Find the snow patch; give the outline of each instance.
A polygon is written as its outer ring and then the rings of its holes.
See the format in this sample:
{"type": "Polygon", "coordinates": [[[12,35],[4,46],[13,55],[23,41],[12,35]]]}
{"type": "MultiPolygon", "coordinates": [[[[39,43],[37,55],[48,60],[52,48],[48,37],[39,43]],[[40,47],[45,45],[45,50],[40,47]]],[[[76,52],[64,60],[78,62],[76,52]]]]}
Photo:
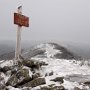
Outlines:
{"type": "Polygon", "coordinates": [[[11,87],[13,86],[8,86],[7,89],[12,90],[22,90],[22,89],[11,87]]]}
{"type": "Polygon", "coordinates": [[[1,77],[3,77],[5,82],[6,83],[10,77],[10,75],[6,75],[3,73],[1,73],[1,77]]]}
{"type": "Polygon", "coordinates": [[[15,61],[12,60],[5,60],[7,61],[3,61],[0,63],[0,67],[3,68],[5,66],[13,66],[13,62],[15,61]]]}
{"type": "Polygon", "coordinates": [[[58,53],[63,53],[59,50],[55,49],[55,46],[50,44],[41,44],[36,47],[37,48],[41,50],[45,50],[46,51],[45,54],[47,57],[48,58],[54,57],[54,55],[56,55],[58,53]]]}
{"type": "Polygon", "coordinates": [[[65,88],[69,90],[73,90],[75,86],[76,87],[77,87],[81,89],[82,90],[82,89],[85,90],[89,90],[89,87],[82,84],[80,86],[79,83],[75,82],[72,82],[64,80],[64,83],[62,84],[65,88]]]}
{"type": "MultiPolygon", "coordinates": [[[[81,75],[90,75],[90,65],[89,67],[86,60],[85,63],[86,64],[81,65],[82,61],[81,59],[81,61],[73,60],[58,59],[50,58],[42,58],[44,59],[40,58],[33,57],[33,59],[39,61],[43,61],[47,63],[49,65],[45,66],[42,66],[42,70],[41,68],[40,73],[42,73],[42,75],[46,75],[44,74],[49,73],[52,71],[53,71],[53,75],[51,76],[46,76],[46,85],[54,84],[57,85],[59,84],[57,82],[53,82],[49,80],[59,76],[60,77],[65,77],[69,75],[77,74],[78,76],[78,74],[81,75]]],[[[73,90],[75,86],[76,87],[79,87],[80,89],[84,89],[84,88],[88,90],[90,90],[88,88],[90,87],[86,86],[80,85],[79,84],[78,82],[73,82],[64,80],[64,83],[62,84],[65,88],[69,90],[73,90]]]]}

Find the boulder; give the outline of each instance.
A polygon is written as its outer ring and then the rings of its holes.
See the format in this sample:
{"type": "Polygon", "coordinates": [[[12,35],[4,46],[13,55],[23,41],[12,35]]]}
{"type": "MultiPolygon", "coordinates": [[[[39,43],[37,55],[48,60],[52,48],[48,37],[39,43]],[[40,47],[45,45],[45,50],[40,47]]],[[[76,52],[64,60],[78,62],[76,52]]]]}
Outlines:
{"type": "Polygon", "coordinates": [[[64,82],[63,78],[64,80],[64,77],[56,77],[55,79],[51,79],[51,81],[63,83],[64,82]]]}
{"type": "Polygon", "coordinates": [[[40,73],[35,73],[32,75],[32,79],[33,79],[37,78],[41,76],[40,73]]]}
{"type": "Polygon", "coordinates": [[[0,90],[6,90],[6,86],[5,85],[1,85],[0,83],[0,90]]]}
{"type": "Polygon", "coordinates": [[[52,71],[51,71],[47,73],[46,72],[45,76],[51,76],[55,73],[52,71]]]}
{"type": "Polygon", "coordinates": [[[16,72],[22,69],[23,68],[17,65],[14,65],[12,68],[11,73],[12,75],[18,73],[16,72]]]}
{"type": "Polygon", "coordinates": [[[27,83],[19,87],[35,87],[41,85],[46,84],[45,78],[44,78],[38,77],[40,78],[36,78],[31,81],[30,81],[27,83]]]}
{"type": "Polygon", "coordinates": [[[33,68],[39,69],[40,67],[40,66],[39,62],[38,62],[34,60],[23,60],[23,65],[25,65],[25,66],[35,69],[33,68]]]}
{"type": "Polygon", "coordinates": [[[74,90],[82,90],[80,88],[76,87],[74,87],[74,90]]]}
{"type": "Polygon", "coordinates": [[[5,82],[3,77],[0,76],[0,90],[6,90],[5,82]]]}
{"type": "Polygon", "coordinates": [[[42,65],[48,65],[44,62],[42,61],[30,60],[27,59],[23,60],[23,65],[27,66],[31,68],[35,68],[39,69],[42,65]]]}
{"type": "Polygon", "coordinates": [[[89,85],[90,85],[90,81],[85,81],[84,84],[89,85]]]}
{"type": "Polygon", "coordinates": [[[0,71],[2,72],[6,72],[12,69],[12,67],[10,66],[3,66],[5,67],[0,67],[0,71]]]}
{"type": "Polygon", "coordinates": [[[21,84],[26,83],[30,80],[32,79],[32,72],[27,68],[23,68],[19,70],[18,69],[17,73],[12,75],[9,79],[7,83],[8,84],[6,85],[17,86],[21,84]]]}
{"type": "Polygon", "coordinates": [[[65,90],[64,86],[55,86],[50,90],[65,90]]]}
{"type": "Polygon", "coordinates": [[[52,70],[49,74],[49,76],[52,76],[53,75],[53,71],[52,70]]]}
{"type": "Polygon", "coordinates": [[[52,90],[52,88],[48,86],[45,86],[41,87],[41,90],[52,90]]]}
{"type": "Polygon", "coordinates": [[[36,78],[30,82],[31,87],[35,87],[39,85],[46,84],[45,78],[36,78]]]}
{"type": "Polygon", "coordinates": [[[6,85],[9,85],[14,86],[18,84],[19,82],[17,77],[15,76],[17,75],[12,75],[7,82],[6,85]]]}

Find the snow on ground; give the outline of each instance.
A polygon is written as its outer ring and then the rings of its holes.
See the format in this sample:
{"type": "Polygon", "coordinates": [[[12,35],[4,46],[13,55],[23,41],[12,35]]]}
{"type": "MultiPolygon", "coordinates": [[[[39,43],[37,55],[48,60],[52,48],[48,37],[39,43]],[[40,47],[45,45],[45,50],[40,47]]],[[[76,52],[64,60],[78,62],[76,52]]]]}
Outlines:
{"type": "Polygon", "coordinates": [[[46,51],[45,54],[47,57],[47,58],[54,57],[55,54],[57,53],[61,53],[61,51],[59,50],[53,49],[55,48],[54,45],[48,44],[49,43],[45,44],[41,44],[34,48],[39,48],[41,50],[45,50],[46,51]]]}
{"type": "MultiPolygon", "coordinates": [[[[57,84],[55,85],[60,85],[60,83],[51,81],[50,80],[55,78],[56,77],[63,77],[61,76],[66,77],[68,75],[78,74],[81,75],[90,75],[90,66],[88,66],[88,60],[87,62],[86,60],[84,65],[82,65],[82,61],[70,60],[60,59],[56,59],[55,60],[54,55],[58,53],[63,53],[59,50],[56,50],[53,45],[47,44],[43,44],[39,45],[35,48],[41,48],[39,49],[47,51],[45,53],[45,55],[48,57],[41,58],[36,56],[30,59],[34,60],[32,59],[39,61],[43,61],[49,64],[46,66],[42,66],[42,67],[39,72],[42,73],[43,77],[47,72],[47,74],[51,72],[53,72],[53,74],[54,75],[45,77],[46,81],[46,85],[57,84]]],[[[88,90],[89,90],[88,88],[90,87],[86,86],[82,87],[84,86],[78,83],[79,82],[74,82],[68,81],[65,79],[64,78],[64,83],[62,84],[65,88],[69,90],[73,90],[74,87],[79,87],[80,89],[84,88],[88,90]]],[[[13,65],[13,61],[11,60],[7,61],[1,61],[0,63],[0,67],[8,66],[12,66],[13,65]]],[[[17,87],[17,89],[10,86],[9,87],[8,86],[9,90],[20,90],[22,89],[18,89],[17,87]]],[[[32,88],[34,89],[31,90],[38,90],[36,89],[32,88]]],[[[4,77],[5,77],[3,73],[2,75],[4,77]]],[[[28,69],[27,67],[23,67],[23,68],[27,68],[28,69]]],[[[39,88],[40,87],[36,87],[34,88],[39,88]]],[[[7,81],[7,78],[6,79],[7,81]]]]}
{"type": "MultiPolygon", "coordinates": [[[[13,66],[13,60],[3,60],[1,61],[0,62],[0,68],[2,68],[6,66],[13,66]]],[[[4,78],[4,82],[6,83],[10,77],[11,76],[11,72],[9,71],[8,70],[7,75],[5,73],[1,72],[0,71],[0,76],[4,78]]]]}
{"type": "Polygon", "coordinates": [[[6,60],[2,60],[1,59],[0,64],[5,61],[6,60]]]}
{"type": "Polygon", "coordinates": [[[6,87],[10,90],[22,90],[22,89],[11,87],[13,86],[10,86],[6,87]]]}
{"type": "Polygon", "coordinates": [[[90,90],[88,86],[82,85],[84,84],[78,85],[80,84],[76,82],[72,82],[64,80],[64,84],[62,84],[65,88],[69,90],[73,90],[74,87],[77,87],[81,89],[82,90],[90,90]]]}
{"type": "MultiPolygon", "coordinates": [[[[88,60],[87,62],[86,60],[84,65],[82,65],[82,61],[71,60],[59,59],[55,59],[53,56],[57,53],[63,53],[58,50],[54,49],[54,46],[52,46],[48,44],[42,44],[38,46],[37,47],[37,48],[41,48],[42,50],[46,50],[46,52],[47,58],[43,58],[43,59],[39,57],[36,56],[31,59],[34,59],[39,61],[43,61],[49,64],[47,65],[49,66],[42,66],[42,69],[39,71],[43,74],[41,75],[45,75],[47,72],[47,74],[51,72],[55,73],[52,75],[54,76],[47,76],[46,79],[47,84],[51,84],[55,83],[54,84],[56,83],[54,82],[49,81],[54,78],[60,76],[58,77],[62,76],[60,77],[64,76],[64,77],[68,75],[72,75],[76,74],[79,75],[77,74],[82,75],[90,75],[90,66],[88,66],[88,60]]],[[[79,85],[79,83],[77,82],[72,82],[65,80],[64,81],[63,86],[69,90],[71,90],[75,87],[79,87],[80,89],[85,88],[89,90],[88,88],[89,88],[88,86],[84,87],[86,86],[83,87],[83,85],[79,85]]],[[[58,83],[55,84],[58,85],[58,83]]]]}
{"type": "Polygon", "coordinates": [[[6,83],[10,77],[11,74],[7,75],[6,75],[3,73],[1,73],[1,77],[3,77],[5,82],[6,83]]]}
{"type": "Polygon", "coordinates": [[[35,57],[31,58],[34,59],[38,61],[43,61],[49,64],[47,65],[49,66],[43,66],[41,71],[43,71],[41,72],[45,74],[47,72],[53,71],[55,75],[59,75],[60,76],[61,75],[62,76],[74,74],[90,75],[90,66],[89,66],[86,64],[81,66],[82,62],[83,61],[69,60],[62,59],[48,58],[42,58],[44,59],[40,58],[35,57]]]}
{"type": "MultiPolygon", "coordinates": [[[[55,82],[51,82],[50,80],[56,78],[54,77],[58,77],[62,76],[60,77],[64,76],[64,77],[68,75],[78,74],[76,75],[80,74],[78,75],[90,75],[90,66],[86,65],[83,65],[81,66],[82,61],[81,63],[81,61],[71,60],[57,59],[49,58],[45,58],[42,60],[42,57],[41,59],[39,58],[32,58],[39,61],[40,60],[41,61],[46,61],[44,62],[48,63],[48,66],[42,66],[42,69],[39,71],[43,74],[41,75],[45,75],[47,73],[53,72],[54,73],[53,76],[47,76],[46,79],[47,85],[54,84],[56,83],[55,82]]],[[[73,88],[78,86],[78,87],[82,89],[83,87],[83,85],[80,85],[76,82],[72,82],[64,80],[64,82],[63,86],[69,90],[72,90],[73,88]]],[[[55,84],[57,85],[59,84],[57,83],[55,84]]],[[[88,88],[87,86],[86,88],[88,88]]]]}
{"type": "MultiPolygon", "coordinates": [[[[22,89],[18,88],[15,88],[11,86],[6,87],[10,90],[30,90],[28,89],[26,88],[28,87],[20,88],[22,89]]],[[[37,90],[36,88],[35,90],[37,90]]],[[[30,89],[31,89],[31,88],[30,87],[30,89]]]]}
{"type": "Polygon", "coordinates": [[[48,44],[41,44],[36,47],[39,48],[43,50],[44,49],[45,50],[47,54],[47,58],[43,58],[43,59],[39,57],[36,56],[31,59],[34,59],[39,61],[43,61],[49,64],[48,65],[46,68],[46,66],[44,67],[43,65],[42,69],[43,73],[44,73],[52,71],[54,72],[54,74],[63,76],[73,74],[77,74],[90,75],[90,67],[88,65],[88,61],[85,61],[85,64],[81,66],[82,62],[82,60],[80,61],[81,60],[75,61],[77,60],[70,60],[60,59],[56,59],[55,60],[54,55],[58,53],[63,53],[59,50],[55,49],[54,45],[48,44]],[[52,56],[54,57],[49,57],[52,56]]]}
{"type": "Polygon", "coordinates": [[[0,61],[0,67],[3,68],[5,66],[13,66],[14,62],[13,60],[4,60],[0,61]]]}

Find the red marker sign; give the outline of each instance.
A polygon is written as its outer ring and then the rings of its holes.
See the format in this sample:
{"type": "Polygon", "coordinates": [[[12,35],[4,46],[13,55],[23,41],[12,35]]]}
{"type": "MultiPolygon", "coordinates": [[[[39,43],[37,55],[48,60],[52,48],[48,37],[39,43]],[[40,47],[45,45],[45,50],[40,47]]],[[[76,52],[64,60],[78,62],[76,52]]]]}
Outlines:
{"type": "Polygon", "coordinates": [[[30,27],[29,26],[29,17],[27,17],[18,13],[14,13],[14,24],[16,24],[20,26],[30,27]]]}

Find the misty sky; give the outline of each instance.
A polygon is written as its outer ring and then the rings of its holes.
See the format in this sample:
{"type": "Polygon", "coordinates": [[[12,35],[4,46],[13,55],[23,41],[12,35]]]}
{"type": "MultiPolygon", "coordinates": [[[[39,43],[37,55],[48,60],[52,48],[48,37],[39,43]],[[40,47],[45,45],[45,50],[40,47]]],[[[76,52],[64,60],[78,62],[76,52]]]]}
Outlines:
{"type": "Polygon", "coordinates": [[[17,7],[20,5],[24,6],[23,7],[23,14],[29,17],[30,17],[30,28],[22,27],[22,40],[52,40],[72,42],[89,43],[90,45],[90,0],[0,0],[0,40],[16,40],[16,34],[17,26],[13,24],[13,13],[16,12],[17,12],[17,7]]]}

